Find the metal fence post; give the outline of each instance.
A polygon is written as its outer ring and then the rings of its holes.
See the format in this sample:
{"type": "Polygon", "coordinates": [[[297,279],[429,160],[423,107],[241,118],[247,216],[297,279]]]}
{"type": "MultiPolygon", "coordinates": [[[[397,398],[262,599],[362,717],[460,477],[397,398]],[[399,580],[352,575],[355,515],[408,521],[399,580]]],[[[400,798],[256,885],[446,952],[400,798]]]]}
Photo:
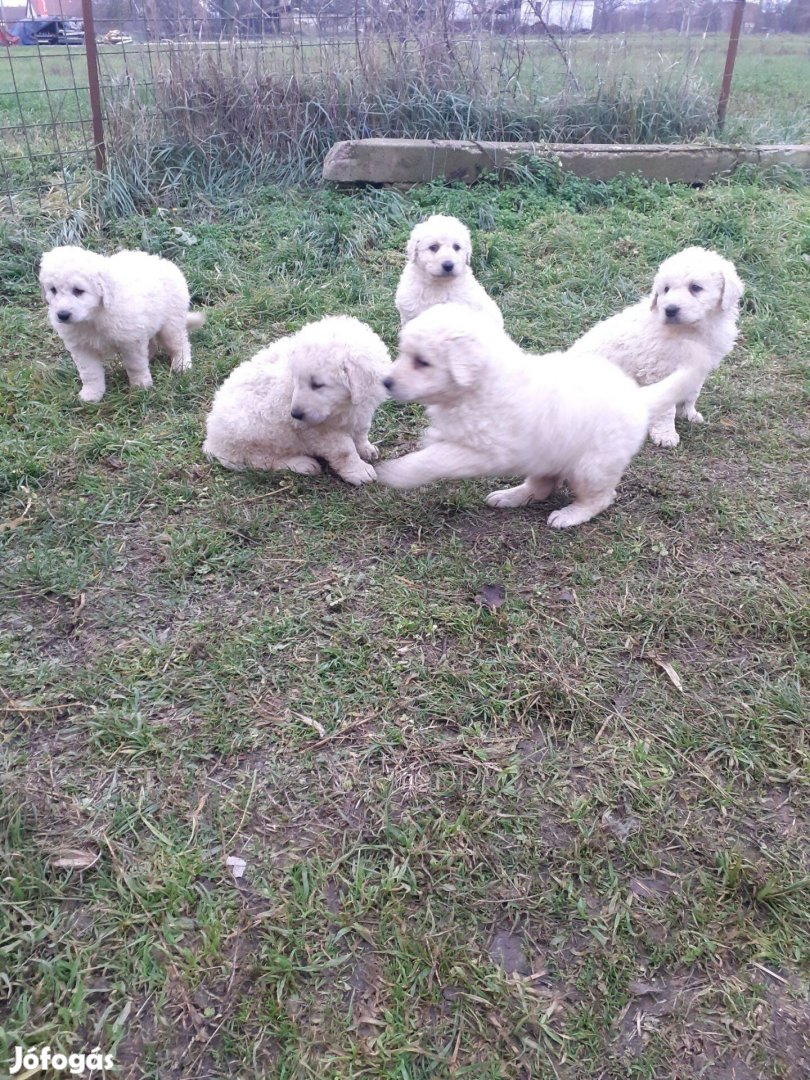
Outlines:
{"type": "Polygon", "coordinates": [[[722,131],[724,126],[732,78],[739,40],[745,4],[745,0],[736,0],[733,14],[728,47],[717,113],[718,131],[722,131]]]}
{"type": "Polygon", "coordinates": [[[82,10],[90,103],[92,122],[96,169],[104,172],[106,159],[102,108],[100,90],[98,61],[92,5],[92,0],[82,0],[82,10]]]}

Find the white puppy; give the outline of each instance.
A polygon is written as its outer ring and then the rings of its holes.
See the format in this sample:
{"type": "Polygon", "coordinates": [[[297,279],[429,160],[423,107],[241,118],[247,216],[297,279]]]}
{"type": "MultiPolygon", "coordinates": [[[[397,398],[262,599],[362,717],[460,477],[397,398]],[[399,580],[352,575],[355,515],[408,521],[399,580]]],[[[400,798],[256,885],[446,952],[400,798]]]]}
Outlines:
{"type": "Polygon", "coordinates": [[[456,218],[442,215],[433,215],[412,229],[407,247],[408,261],[398,284],[395,301],[403,325],[431,306],[451,302],[460,303],[490,316],[499,326],[503,326],[503,316],[498,306],[476,280],[470,268],[472,249],[470,233],[466,226],[456,218]]]}
{"type": "MultiPolygon", "coordinates": [[[[706,377],[731,350],[736,339],[739,302],[745,290],[733,264],[715,252],[698,247],[690,247],[664,261],[658,269],[650,297],[599,323],[578,340],[566,355],[572,357],[582,354],[599,355],[617,365],[641,385],[648,385],[685,366],[700,373],[687,397],[677,403],[677,414],[694,423],[703,423],[703,418],[695,406],[706,377]]],[[[675,428],[676,404],[652,416],[649,434],[652,441],[661,446],[676,446],[680,440],[675,428]]]]}
{"type": "Polygon", "coordinates": [[[105,362],[114,354],[119,355],[133,387],[148,388],[153,385],[149,367],[150,355],[160,344],[170,356],[172,371],[178,373],[191,367],[191,356],[187,330],[201,326],[205,317],[202,313],[189,314],[189,288],[181,270],[168,260],[140,251],[122,251],[109,258],[74,246],[62,246],[45,253],[42,258],[39,277],[51,324],[68,348],[82,381],[81,400],[99,402],[105,393],[105,362]]]}
{"type": "Polygon", "coordinates": [[[377,466],[379,481],[398,488],[413,488],[439,479],[516,474],[527,476],[522,485],[489,494],[486,502],[495,507],[513,507],[546,498],[565,480],[574,495],[574,502],[550,515],[548,524],[559,529],[583,523],[611,504],[619,479],[644,440],[651,412],[677,401],[694,379],[694,373],[678,371],[660,383],[643,388],[605,360],[584,355],[567,364],[560,363],[562,353],[539,357],[524,353],[498,326],[458,304],[429,309],[400,331],[400,353],[384,383],[394,398],[406,402],[417,401],[430,406],[430,424],[419,450],[377,466]]]}
{"type": "Polygon", "coordinates": [[[283,469],[312,474],[322,471],[318,458],[325,459],[335,472],[350,484],[359,485],[375,480],[376,474],[370,463],[379,455],[367,437],[375,407],[386,397],[382,381],[392,366],[385,343],[366,325],[353,317],[333,316],[307,325],[294,335],[281,339],[235,369],[218,391],[207,419],[207,437],[202,449],[228,468],[283,469]]]}

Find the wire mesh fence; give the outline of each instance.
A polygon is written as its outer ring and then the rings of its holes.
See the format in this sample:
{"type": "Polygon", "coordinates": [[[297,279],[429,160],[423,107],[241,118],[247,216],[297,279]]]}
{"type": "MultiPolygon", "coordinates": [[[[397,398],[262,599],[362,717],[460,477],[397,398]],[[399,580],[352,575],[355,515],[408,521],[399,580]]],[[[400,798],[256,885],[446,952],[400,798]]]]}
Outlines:
{"type": "MultiPolygon", "coordinates": [[[[156,198],[192,187],[212,190],[269,176],[302,178],[313,174],[329,146],[337,138],[392,135],[569,142],[662,142],[715,135],[718,89],[734,2],[675,0],[623,3],[619,0],[345,0],[303,0],[295,7],[283,0],[93,0],[30,0],[27,11],[0,2],[0,196],[5,213],[78,202],[86,191],[103,132],[109,175],[119,180],[122,201],[156,198]],[[96,70],[101,88],[98,116],[91,107],[91,76],[96,70]],[[92,54],[82,7],[92,10],[96,59],[92,54]]],[[[807,127],[803,70],[810,53],[806,37],[777,33],[793,0],[747,6],[741,58],[750,86],[767,57],[779,57],[787,92],[771,89],[772,106],[756,102],[736,117],[737,132],[748,138],[800,138],[807,127]]]]}

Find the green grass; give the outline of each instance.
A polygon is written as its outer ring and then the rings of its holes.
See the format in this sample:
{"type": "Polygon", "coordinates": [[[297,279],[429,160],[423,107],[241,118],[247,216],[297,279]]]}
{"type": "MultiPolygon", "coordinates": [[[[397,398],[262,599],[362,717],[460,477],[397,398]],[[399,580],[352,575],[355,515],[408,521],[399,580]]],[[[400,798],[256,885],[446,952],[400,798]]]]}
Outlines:
{"type": "MultiPolygon", "coordinates": [[[[808,828],[806,533],[808,496],[806,363],[810,237],[807,190],[793,180],[750,173],[700,190],[632,182],[439,188],[346,194],[267,189],[251,200],[110,221],[85,237],[92,247],[142,246],[179,262],[209,320],[194,340],[195,369],[178,381],[156,360],[154,392],[131,395],[119,370],[99,407],[81,405],[75,371],[46,322],[35,280],[37,254],[59,234],[59,221],[6,224],[0,273],[1,713],[0,1061],[15,1043],[114,1053],[122,1077],[534,1078],[806,1077],[808,1054],[808,828]],[[474,230],[476,274],[502,306],[510,331],[528,347],[551,350],[646,291],[657,262],[686,243],[707,243],[735,260],[747,285],[740,344],[704,390],[705,427],[687,431],[675,452],[645,447],[623,479],[616,505],[592,522],[562,536],[545,527],[546,506],[499,514],[482,505],[491,481],[451,483],[404,495],[375,486],[356,492],[333,478],[227,473],[201,458],[202,419],[223,376],[263,344],[327,312],[358,312],[393,345],[397,334],[393,297],[409,226],[435,209],[460,215],[474,230]],[[486,583],[504,588],[505,604],[489,611],[474,599],[486,583]],[[86,870],[55,866],[68,850],[86,853],[86,870]],[[226,857],[245,858],[245,877],[234,881],[226,857]],[[679,692],[660,665],[671,663],[683,685],[679,692]]],[[[374,435],[387,457],[409,446],[422,423],[417,409],[381,408],[374,435]]]]}

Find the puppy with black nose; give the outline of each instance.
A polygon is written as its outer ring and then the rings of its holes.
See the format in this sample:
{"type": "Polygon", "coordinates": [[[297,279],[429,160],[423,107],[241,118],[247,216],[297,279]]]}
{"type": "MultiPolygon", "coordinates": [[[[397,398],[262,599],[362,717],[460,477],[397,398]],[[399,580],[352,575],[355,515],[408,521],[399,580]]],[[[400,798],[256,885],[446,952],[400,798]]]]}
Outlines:
{"type": "Polygon", "coordinates": [[[183,272],[168,260],[140,251],[123,251],[108,257],[74,246],[60,246],[42,255],[39,278],[51,325],[68,348],[83,384],[79,396],[85,402],[98,402],[105,393],[105,362],[119,356],[132,387],[147,389],[153,385],[149,365],[151,355],[159,345],[170,355],[172,372],[181,373],[192,366],[188,330],[203,325],[204,314],[189,312],[189,291],[183,272]]]}
{"type": "Polygon", "coordinates": [[[698,247],[690,247],[663,261],[656,274],[651,295],[646,299],[599,323],[577,341],[565,356],[599,355],[618,366],[640,385],[645,386],[662,379],[680,367],[690,367],[699,375],[686,398],[652,416],[648,435],[654,443],[667,447],[678,446],[679,438],[675,428],[676,414],[692,423],[703,423],[703,418],[696,408],[696,402],[706,378],[732,349],[736,339],[739,304],[745,288],[733,264],[715,252],[698,247]]]}
{"type": "Polygon", "coordinates": [[[238,470],[249,468],[268,470],[283,469],[312,474],[321,472],[320,459],[325,460],[344,481],[359,486],[377,478],[372,463],[378,455],[368,436],[373,412],[385,396],[382,384],[390,369],[390,357],[384,342],[365,324],[349,316],[332,316],[308,325],[293,335],[279,340],[233,370],[217,393],[207,419],[207,435],[203,449],[227,468],[238,470]]]}
{"type": "Polygon", "coordinates": [[[503,326],[503,318],[499,308],[475,278],[470,267],[472,248],[470,233],[466,226],[456,218],[443,215],[433,215],[412,229],[406,252],[408,261],[399,281],[395,301],[403,325],[433,305],[444,303],[460,303],[491,317],[498,326],[503,326]]]}

